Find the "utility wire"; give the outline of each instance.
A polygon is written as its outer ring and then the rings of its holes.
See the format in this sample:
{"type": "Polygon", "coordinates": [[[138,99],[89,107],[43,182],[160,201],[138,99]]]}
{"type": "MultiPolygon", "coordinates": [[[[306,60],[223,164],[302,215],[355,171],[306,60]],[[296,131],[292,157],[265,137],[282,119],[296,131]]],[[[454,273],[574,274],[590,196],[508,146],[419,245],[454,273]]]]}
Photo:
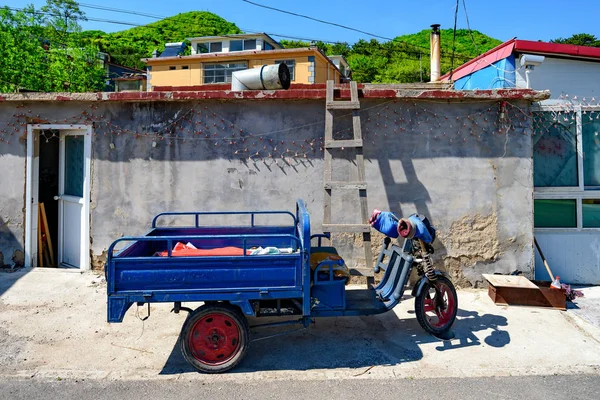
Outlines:
{"type": "MultiPolygon", "coordinates": [[[[120,21],[91,17],[86,17],[87,20],[92,21],[123,25],[135,27],[141,27],[149,29],[159,29],[161,28],[149,25],[142,25],[130,22],[120,21]]],[[[29,10],[18,8],[6,7],[11,10],[42,15],[60,16],[60,14],[35,10],[29,10]]],[[[283,34],[264,32],[270,35],[297,40],[308,40],[312,41],[316,39],[305,38],[293,36],[290,36],[283,34]]],[[[416,57],[420,55],[420,52],[407,49],[402,49],[401,51],[406,54],[412,55],[416,57]]],[[[344,42],[325,40],[319,39],[320,42],[334,44],[344,44],[344,42]]],[[[242,30],[253,33],[263,33],[255,30],[242,29],[242,30]]],[[[418,46],[399,41],[395,41],[413,47],[420,47],[418,46]]],[[[229,35],[219,35],[222,36],[234,36],[234,33],[229,35]]],[[[447,59],[450,57],[442,55],[442,57],[447,59]]]]}
{"type": "Polygon", "coordinates": [[[449,77],[449,81],[453,80],[452,79],[453,72],[454,68],[454,57],[455,53],[456,33],[457,19],[458,15],[459,3],[460,0],[457,0],[456,3],[454,25],[453,32],[454,30],[453,41],[452,51],[451,68],[449,77]]]}
{"type": "MultiPolygon", "coordinates": [[[[309,16],[261,4],[248,0],[242,0],[242,1],[255,6],[299,17],[315,21],[321,23],[334,26],[353,31],[365,34],[369,36],[394,42],[399,42],[412,47],[428,51],[431,50],[427,47],[409,43],[398,39],[379,35],[344,25],[328,21],[323,20],[309,16]]],[[[472,59],[472,56],[457,54],[466,60],[472,59]]]]}
{"type": "Polygon", "coordinates": [[[468,29],[470,37],[475,48],[477,54],[479,54],[478,47],[476,43],[471,29],[470,26],[467,10],[466,4],[465,0],[462,0],[462,2],[464,10],[468,29]]]}
{"type": "Polygon", "coordinates": [[[241,0],[252,5],[267,9],[299,17],[334,26],[353,31],[361,33],[374,37],[387,40],[395,40],[391,38],[378,35],[337,23],[326,21],[305,15],[300,14],[284,10],[277,8],[264,5],[247,0],[241,0]]]}
{"type": "MultiPolygon", "coordinates": [[[[478,63],[483,62],[499,71],[503,73],[514,73],[524,67],[520,66],[513,70],[507,70],[499,67],[488,61],[484,57],[476,62],[478,63]]],[[[465,13],[467,25],[471,40],[474,46],[478,53],[479,53],[477,44],[472,33],[470,26],[465,0],[461,0],[463,1],[463,6],[465,13]]],[[[501,78],[502,79],[507,81],[509,79],[501,78]]],[[[508,81],[510,82],[512,83],[512,81],[508,81]]]]}
{"type": "Polygon", "coordinates": [[[150,18],[159,19],[163,19],[168,17],[163,16],[152,14],[144,13],[136,11],[121,9],[117,8],[107,7],[99,5],[84,3],[79,3],[80,8],[81,7],[94,9],[108,11],[127,14],[142,16],[150,18]]]}

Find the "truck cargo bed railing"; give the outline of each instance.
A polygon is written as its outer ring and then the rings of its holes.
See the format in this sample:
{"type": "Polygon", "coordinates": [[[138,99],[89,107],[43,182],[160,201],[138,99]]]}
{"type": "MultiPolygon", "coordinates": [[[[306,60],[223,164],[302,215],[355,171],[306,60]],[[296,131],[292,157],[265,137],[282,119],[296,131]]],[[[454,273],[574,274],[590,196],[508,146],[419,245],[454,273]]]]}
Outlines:
{"type": "MultiPolygon", "coordinates": [[[[182,235],[180,236],[134,236],[123,237],[116,240],[111,244],[108,250],[109,258],[117,257],[130,246],[127,246],[121,250],[117,254],[113,255],[115,245],[122,242],[167,242],[167,257],[172,257],[173,244],[182,241],[215,239],[215,235],[182,235]]],[[[248,245],[248,240],[260,241],[262,239],[288,239],[295,244],[294,250],[301,249],[301,240],[296,236],[288,234],[250,234],[240,235],[233,234],[231,235],[218,235],[218,239],[242,239],[243,256],[248,256],[245,251],[249,250],[248,245]]],[[[200,256],[204,258],[209,256],[200,256]]]]}
{"type": "MultiPolygon", "coordinates": [[[[206,215],[250,215],[250,226],[255,228],[255,215],[287,215],[291,216],[295,226],[297,223],[297,219],[291,212],[287,211],[211,211],[209,212],[164,212],[155,216],[152,221],[152,228],[157,228],[157,222],[160,217],[167,216],[181,216],[194,215],[195,223],[194,227],[199,228],[199,217],[206,215]]],[[[163,229],[167,229],[170,227],[160,227],[163,229]]],[[[184,226],[177,226],[178,229],[184,226]]]]}

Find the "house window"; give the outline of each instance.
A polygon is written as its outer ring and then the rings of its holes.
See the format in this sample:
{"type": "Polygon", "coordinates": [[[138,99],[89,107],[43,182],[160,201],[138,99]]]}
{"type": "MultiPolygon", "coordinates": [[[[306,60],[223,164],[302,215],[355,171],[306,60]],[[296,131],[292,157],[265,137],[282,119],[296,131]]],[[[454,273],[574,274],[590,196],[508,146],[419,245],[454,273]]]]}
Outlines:
{"type": "Polygon", "coordinates": [[[236,63],[207,63],[203,64],[204,80],[204,84],[217,83],[224,83],[231,82],[232,73],[236,71],[247,69],[247,62],[240,62],[236,63]]]}
{"type": "Polygon", "coordinates": [[[241,51],[243,50],[243,44],[244,44],[243,40],[232,40],[230,41],[229,50],[230,52],[241,51]]]}
{"type": "Polygon", "coordinates": [[[542,199],[534,201],[534,226],[540,228],[577,228],[576,204],[576,200],[570,199],[542,199]]]}
{"type": "Polygon", "coordinates": [[[600,188],[600,112],[587,112],[586,114],[582,114],[582,130],[583,164],[584,186],[587,188],[600,188]]]}
{"type": "Polygon", "coordinates": [[[211,42],[210,45],[210,53],[222,52],[222,42],[211,42]]]}
{"type": "Polygon", "coordinates": [[[176,70],[176,66],[169,66],[169,70],[176,70]]]}
{"type": "Polygon", "coordinates": [[[209,43],[198,43],[196,47],[197,53],[197,54],[222,52],[222,42],[211,42],[209,43]]]}
{"type": "Polygon", "coordinates": [[[272,50],[275,48],[272,45],[266,42],[264,42],[263,47],[264,50],[272,50]]]}
{"type": "Polygon", "coordinates": [[[184,65],[180,68],[183,70],[188,70],[189,68],[189,66],[188,65],[184,65]]]}
{"type": "Polygon", "coordinates": [[[571,106],[561,109],[555,106],[540,106],[540,111],[533,114],[533,148],[534,192],[534,227],[539,228],[571,228],[575,229],[592,228],[600,228],[600,164],[600,109],[585,109],[571,106]]]}
{"type": "Polygon", "coordinates": [[[295,80],[295,60],[277,60],[276,59],[275,64],[278,64],[283,63],[287,65],[290,73],[290,80],[293,81],[295,80]]]}
{"type": "Polygon", "coordinates": [[[208,43],[198,43],[196,49],[197,54],[199,54],[208,53],[209,51],[210,44],[208,43]]]}
{"type": "Polygon", "coordinates": [[[232,52],[248,50],[255,50],[256,48],[256,41],[255,39],[252,39],[248,40],[231,40],[229,46],[229,51],[232,52]]]}

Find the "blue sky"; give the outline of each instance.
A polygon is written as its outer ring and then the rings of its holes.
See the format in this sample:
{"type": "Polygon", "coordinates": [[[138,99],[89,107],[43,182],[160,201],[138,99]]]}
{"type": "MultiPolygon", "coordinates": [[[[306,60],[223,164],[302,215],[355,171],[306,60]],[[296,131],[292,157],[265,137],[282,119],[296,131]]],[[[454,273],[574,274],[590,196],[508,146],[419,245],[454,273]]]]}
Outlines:
{"type": "MultiPolygon", "coordinates": [[[[465,0],[471,28],[504,41],[516,36],[521,39],[547,41],[559,37],[564,37],[583,32],[600,36],[600,25],[597,21],[600,11],[600,1],[594,0],[504,0],[500,1],[480,0],[465,0]]],[[[452,28],[454,21],[455,0],[307,0],[297,1],[265,0],[252,0],[259,3],[349,26],[385,37],[392,37],[416,32],[427,28],[433,23],[439,23],[444,28],[452,28]]],[[[259,31],[331,41],[344,41],[353,43],[359,39],[371,39],[366,35],[257,7],[239,0],[187,0],[167,1],[145,0],[85,0],[80,3],[131,10],[164,16],[171,16],[181,12],[199,10],[212,12],[248,31],[259,31]]],[[[89,17],[144,24],[152,22],[156,19],[82,7],[89,17]]],[[[109,32],[127,29],[122,25],[89,21],[82,24],[85,29],[97,29],[109,32]]],[[[21,7],[29,3],[39,7],[45,4],[45,0],[26,1],[20,0],[5,0],[5,4],[11,7],[21,7]]],[[[460,0],[458,28],[467,28],[463,6],[460,0]]]]}

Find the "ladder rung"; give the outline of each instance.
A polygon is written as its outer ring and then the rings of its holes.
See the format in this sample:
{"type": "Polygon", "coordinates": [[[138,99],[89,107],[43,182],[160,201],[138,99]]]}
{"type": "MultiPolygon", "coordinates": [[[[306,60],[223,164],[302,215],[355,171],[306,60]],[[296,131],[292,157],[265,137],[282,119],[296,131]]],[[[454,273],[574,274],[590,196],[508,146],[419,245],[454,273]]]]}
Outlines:
{"type": "Polygon", "coordinates": [[[338,148],[347,147],[351,148],[358,147],[362,147],[363,143],[362,139],[352,139],[348,140],[326,140],[325,143],[325,147],[328,148],[338,148]]]}
{"type": "Polygon", "coordinates": [[[330,182],[326,182],[324,185],[324,189],[359,189],[357,190],[367,189],[367,183],[365,182],[353,181],[344,182],[340,181],[334,181],[330,182]]]}
{"type": "Polygon", "coordinates": [[[360,103],[357,101],[329,101],[327,102],[326,103],[326,108],[329,109],[351,109],[356,110],[360,109],[360,103]]]}
{"type": "Polygon", "coordinates": [[[322,224],[322,231],[330,233],[345,232],[370,232],[371,228],[369,224],[322,224]]]}

